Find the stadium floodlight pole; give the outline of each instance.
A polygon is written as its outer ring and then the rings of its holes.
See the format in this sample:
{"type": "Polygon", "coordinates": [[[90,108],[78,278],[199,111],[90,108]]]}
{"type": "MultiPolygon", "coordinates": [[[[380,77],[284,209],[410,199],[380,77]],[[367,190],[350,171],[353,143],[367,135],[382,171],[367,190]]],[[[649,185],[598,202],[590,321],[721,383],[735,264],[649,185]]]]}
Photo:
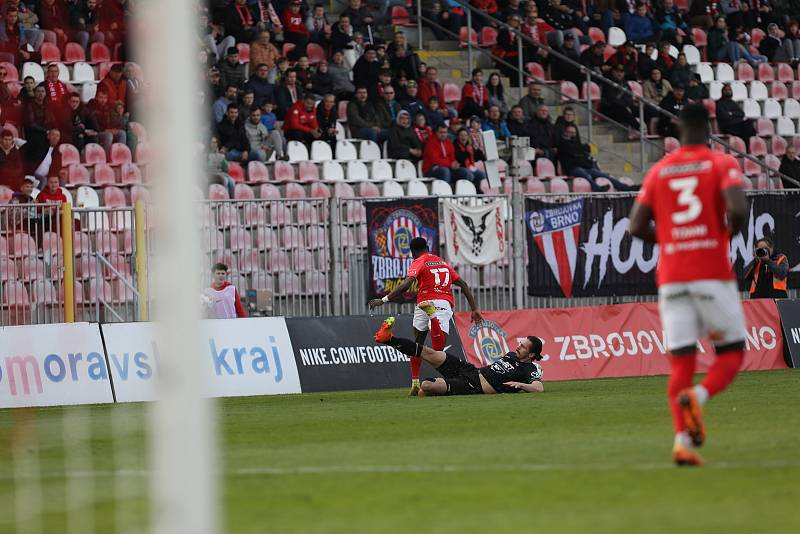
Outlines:
{"type": "Polygon", "coordinates": [[[153,316],[157,322],[158,342],[158,373],[156,384],[158,400],[150,406],[151,518],[152,532],[156,534],[215,534],[218,530],[214,475],[216,471],[213,434],[213,414],[211,401],[205,399],[206,385],[198,325],[200,310],[198,298],[201,287],[200,273],[207,270],[207,261],[201,256],[199,230],[202,226],[198,203],[205,187],[198,140],[206,113],[200,108],[199,65],[196,58],[196,28],[199,23],[195,0],[142,0],[133,19],[138,49],[150,87],[143,109],[146,113],[148,131],[153,133],[155,201],[154,211],[156,228],[153,286],[155,295],[153,316]]]}

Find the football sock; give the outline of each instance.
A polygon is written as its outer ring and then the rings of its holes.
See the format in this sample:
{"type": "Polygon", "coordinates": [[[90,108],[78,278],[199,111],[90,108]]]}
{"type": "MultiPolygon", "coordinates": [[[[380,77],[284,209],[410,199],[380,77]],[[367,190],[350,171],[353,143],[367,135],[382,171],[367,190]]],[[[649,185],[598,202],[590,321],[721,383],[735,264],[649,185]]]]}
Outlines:
{"type": "Polygon", "coordinates": [[[430,317],[430,324],[431,344],[433,349],[439,351],[443,351],[445,344],[446,340],[446,336],[442,330],[441,325],[439,319],[435,317],[430,317]]]}
{"type": "Polygon", "coordinates": [[[697,384],[693,389],[695,393],[697,400],[701,406],[705,404],[709,397],[709,394],[706,388],[701,384],[697,384]]]}
{"type": "Polygon", "coordinates": [[[694,448],[690,437],[687,432],[683,431],[675,434],[674,444],[681,447],[686,448],[694,448]]]}
{"type": "Polygon", "coordinates": [[[712,398],[719,393],[728,387],[735,378],[742,364],[744,354],[742,350],[731,350],[718,355],[701,384],[706,391],[708,398],[712,398]]]}
{"type": "MultiPolygon", "coordinates": [[[[400,352],[411,357],[412,359],[412,369],[413,367],[413,360],[416,356],[418,360],[422,350],[423,346],[409,339],[403,338],[393,337],[386,343],[400,352]]],[[[420,372],[417,369],[417,378],[420,372]]]]}
{"type": "Polygon", "coordinates": [[[418,356],[409,355],[410,359],[410,368],[412,380],[412,386],[414,380],[418,381],[419,380],[421,364],[422,364],[422,358],[418,356]]]}
{"type": "Polygon", "coordinates": [[[672,371],[667,386],[668,401],[672,417],[674,428],[676,433],[680,433],[684,431],[685,425],[680,406],[677,398],[680,391],[692,386],[696,362],[696,354],[689,355],[671,356],[670,359],[672,371]]]}

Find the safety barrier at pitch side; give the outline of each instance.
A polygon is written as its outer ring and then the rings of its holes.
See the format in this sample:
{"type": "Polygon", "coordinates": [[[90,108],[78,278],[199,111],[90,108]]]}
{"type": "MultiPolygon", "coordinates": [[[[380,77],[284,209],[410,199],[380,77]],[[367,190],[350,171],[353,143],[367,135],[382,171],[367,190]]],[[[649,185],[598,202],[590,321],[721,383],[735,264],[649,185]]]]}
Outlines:
{"type": "MultiPolygon", "coordinates": [[[[515,348],[519,340],[529,335],[536,335],[544,341],[544,358],[542,362],[546,378],[550,380],[565,380],[667,374],[670,368],[667,356],[666,340],[659,317],[657,303],[636,303],[585,308],[490,311],[483,314],[486,321],[479,328],[471,324],[469,313],[459,312],[455,316],[468,361],[478,365],[485,365],[495,357],[515,348]]],[[[784,342],[778,308],[773,300],[760,299],[743,302],[747,332],[746,342],[747,346],[743,370],[760,370],[784,368],[784,342]]],[[[710,345],[704,341],[699,351],[698,372],[706,372],[714,357],[710,345]]]]}

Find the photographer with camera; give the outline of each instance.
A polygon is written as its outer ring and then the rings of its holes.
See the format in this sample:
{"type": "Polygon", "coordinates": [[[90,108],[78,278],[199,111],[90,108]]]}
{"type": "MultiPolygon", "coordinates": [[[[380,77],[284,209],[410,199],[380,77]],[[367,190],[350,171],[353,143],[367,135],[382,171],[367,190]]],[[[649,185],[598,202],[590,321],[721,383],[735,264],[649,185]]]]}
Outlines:
{"type": "Polygon", "coordinates": [[[751,298],[787,298],[787,280],[789,269],[789,264],[786,256],[776,251],[774,242],[769,237],[763,237],[755,243],[755,259],[745,268],[745,279],[751,281],[749,293],[751,298]]]}

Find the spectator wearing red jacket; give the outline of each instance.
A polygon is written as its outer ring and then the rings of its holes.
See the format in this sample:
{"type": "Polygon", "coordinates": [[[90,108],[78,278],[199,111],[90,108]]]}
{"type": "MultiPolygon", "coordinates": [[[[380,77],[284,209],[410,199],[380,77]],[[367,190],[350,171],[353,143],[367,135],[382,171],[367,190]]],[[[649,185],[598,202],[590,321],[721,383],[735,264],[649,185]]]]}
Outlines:
{"type": "Polygon", "coordinates": [[[462,118],[468,118],[475,115],[480,116],[482,119],[488,106],[489,96],[486,87],[483,81],[483,74],[481,69],[476,68],[472,72],[472,79],[463,86],[461,100],[458,106],[459,116],[462,118]]]}
{"type": "Polygon", "coordinates": [[[461,179],[471,180],[472,177],[469,172],[459,164],[455,157],[455,148],[452,142],[448,137],[448,128],[444,125],[440,125],[436,130],[435,135],[426,142],[423,154],[423,159],[422,168],[424,175],[445,181],[451,185],[461,179]]]}
{"type": "Polygon", "coordinates": [[[310,147],[311,143],[315,140],[321,138],[321,133],[318,122],[315,107],[315,100],[313,95],[307,94],[302,101],[296,103],[290,108],[285,117],[284,132],[285,130],[287,140],[294,140],[303,142],[310,147]]]}
{"type": "Polygon", "coordinates": [[[305,23],[301,9],[302,0],[291,0],[290,4],[284,11],[282,21],[284,28],[284,42],[295,44],[295,48],[290,54],[292,60],[306,55],[306,48],[310,38],[310,34],[305,23]]]}
{"type": "Polygon", "coordinates": [[[425,71],[424,77],[419,80],[418,98],[421,102],[425,103],[429,102],[430,98],[433,96],[437,97],[440,109],[447,111],[444,95],[443,86],[437,79],[438,77],[438,70],[434,67],[428,67],[425,71]]]}
{"type": "Polygon", "coordinates": [[[473,27],[478,33],[485,26],[490,25],[490,20],[483,12],[495,18],[498,11],[498,8],[496,0],[470,0],[469,4],[481,13],[475,12],[472,16],[472,21],[473,27]]]}
{"type": "Polygon", "coordinates": [[[64,193],[61,189],[59,175],[51,173],[47,180],[47,186],[40,192],[36,198],[37,203],[55,203],[59,204],[63,203],[67,203],[67,199],[64,193]]]}
{"type": "Polygon", "coordinates": [[[104,91],[108,96],[109,101],[114,102],[120,101],[127,102],[127,80],[123,80],[123,71],[124,69],[122,64],[117,63],[113,65],[104,79],[98,84],[98,91],[104,91]]]}

